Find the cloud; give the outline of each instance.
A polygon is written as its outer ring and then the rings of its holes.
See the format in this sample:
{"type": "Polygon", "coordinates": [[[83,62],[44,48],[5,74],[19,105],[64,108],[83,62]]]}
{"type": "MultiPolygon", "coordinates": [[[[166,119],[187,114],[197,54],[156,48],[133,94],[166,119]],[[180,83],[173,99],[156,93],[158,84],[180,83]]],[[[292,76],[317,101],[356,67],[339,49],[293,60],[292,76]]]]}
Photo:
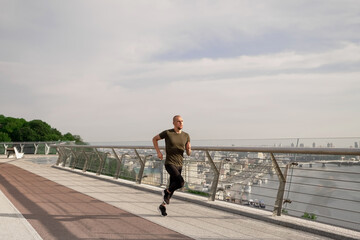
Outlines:
{"type": "Polygon", "coordinates": [[[301,136],[337,136],[356,135],[358,113],[356,104],[359,100],[360,34],[358,30],[360,6],[356,1],[283,1],[197,1],[193,2],[163,1],[91,1],[4,1],[0,13],[0,57],[1,111],[6,115],[30,119],[41,119],[64,132],[78,134],[89,141],[142,140],[149,139],[164,128],[171,127],[171,117],[176,114],[183,115],[186,127],[195,139],[216,138],[257,138],[301,136]]]}
{"type": "MultiPolygon", "coordinates": [[[[164,84],[175,81],[197,81],[239,78],[266,75],[275,75],[283,73],[297,73],[301,72],[307,74],[321,70],[327,73],[334,72],[333,65],[360,65],[360,45],[350,43],[342,44],[342,48],[329,50],[324,52],[303,53],[289,52],[283,52],[272,54],[253,56],[242,56],[233,58],[217,59],[203,59],[187,61],[154,62],[139,64],[139,69],[123,76],[120,72],[118,75],[118,79],[114,80],[114,84],[130,88],[134,88],[164,84]]],[[[338,68],[335,72],[339,72],[338,68]]]]}

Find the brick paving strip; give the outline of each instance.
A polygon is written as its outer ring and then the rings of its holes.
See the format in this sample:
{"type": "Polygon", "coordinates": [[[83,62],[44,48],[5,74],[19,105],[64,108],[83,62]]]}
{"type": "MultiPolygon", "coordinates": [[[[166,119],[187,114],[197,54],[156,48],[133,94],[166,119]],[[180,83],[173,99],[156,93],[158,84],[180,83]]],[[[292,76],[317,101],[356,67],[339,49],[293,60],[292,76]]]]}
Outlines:
{"type": "Polygon", "coordinates": [[[42,177],[10,164],[4,163],[0,163],[0,189],[28,221],[43,239],[152,239],[192,239],[188,237],[132,214],[61,185],[42,177]]]}

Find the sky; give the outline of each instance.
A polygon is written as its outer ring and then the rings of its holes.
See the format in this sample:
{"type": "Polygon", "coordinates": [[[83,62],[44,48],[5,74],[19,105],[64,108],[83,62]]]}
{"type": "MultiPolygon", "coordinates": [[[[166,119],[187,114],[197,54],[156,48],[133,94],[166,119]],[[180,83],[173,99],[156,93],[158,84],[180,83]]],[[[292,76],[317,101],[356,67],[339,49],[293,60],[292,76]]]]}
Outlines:
{"type": "Polygon", "coordinates": [[[266,0],[260,1],[230,0],[188,1],[142,0],[0,0],[0,113],[8,117],[24,118],[28,121],[36,119],[43,120],[63,133],[69,132],[80,136],[88,142],[147,141],[163,130],[172,128],[172,116],[179,114],[184,118],[184,130],[194,139],[253,139],[303,137],[360,137],[360,0],[335,0],[286,1],[266,0]]]}

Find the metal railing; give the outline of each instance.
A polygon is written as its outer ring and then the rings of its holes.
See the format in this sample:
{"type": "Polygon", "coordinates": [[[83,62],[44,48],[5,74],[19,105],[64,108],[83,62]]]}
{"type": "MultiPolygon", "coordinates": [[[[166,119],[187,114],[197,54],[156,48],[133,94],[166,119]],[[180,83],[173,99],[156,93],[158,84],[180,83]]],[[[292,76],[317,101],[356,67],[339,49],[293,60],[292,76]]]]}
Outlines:
{"type": "MultiPolygon", "coordinates": [[[[185,157],[182,174],[186,182],[183,191],[202,195],[208,197],[212,202],[216,199],[268,210],[279,216],[283,214],[299,217],[360,231],[360,148],[321,148],[269,147],[193,147],[191,157],[185,157]]],[[[59,156],[56,164],[66,167],[75,168],[96,173],[97,175],[104,174],[112,176],[116,179],[121,178],[139,183],[165,187],[168,183],[168,175],[163,166],[163,162],[157,159],[155,151],[152,146],[104,146],[52,145],[57,149],[59,156]]]]}
{"type": "Polygon", "coordinates": [[[57,144],[69,144],[72,142],[66,142],[54,141],[48,142],[50,141],[46,142],[0,142],[0,154],[2,154],[7,155],[8,149],[9,148],[11,148],[16,147],[17,149],[20,153],[31,154],[42,154],[46,155],[51,154],[56,154],[56,148],[52,147],[52,145],[57,144]]]}

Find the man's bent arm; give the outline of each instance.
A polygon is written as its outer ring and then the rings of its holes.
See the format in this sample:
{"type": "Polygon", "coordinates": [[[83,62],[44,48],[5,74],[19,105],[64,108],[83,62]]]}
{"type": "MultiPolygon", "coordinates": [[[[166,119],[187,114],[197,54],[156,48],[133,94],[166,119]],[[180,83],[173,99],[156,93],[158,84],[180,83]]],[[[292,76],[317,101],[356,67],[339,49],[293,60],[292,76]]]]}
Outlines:
{"type": "Polygon", "coordinates": [[[159,135],[155,135],[157,136],[153,137],[153,139],[152,139],[154,147],[157,153],[158,158],[162,160],[163,160],[163,155],[160,150],[158,145],[158,141],[162,139],[160,137],[159,135]]]}
{"type": "Polygon", "coordinates": [[[189,142],[187,142],[186,147],[186,152],[189,157],[191,154],[191,143],[189,142]]]}

